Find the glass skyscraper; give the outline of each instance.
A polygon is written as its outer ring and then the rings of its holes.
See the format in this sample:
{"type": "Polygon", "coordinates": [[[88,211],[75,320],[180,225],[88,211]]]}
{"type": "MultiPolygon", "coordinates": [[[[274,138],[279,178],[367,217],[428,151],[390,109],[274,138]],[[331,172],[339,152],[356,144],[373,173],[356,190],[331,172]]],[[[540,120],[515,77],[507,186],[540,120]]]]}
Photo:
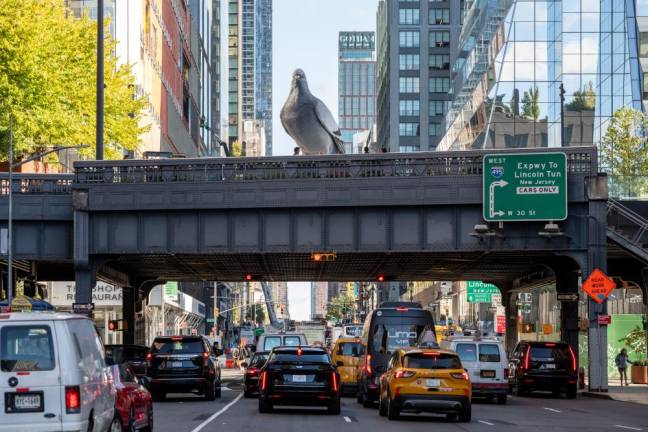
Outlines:
{"type": "Polygon", "coordinates": [[[634,0],[573,0],[551,1],[516,0],[474,0],[465,12],[464,25],[459,42],[461,55],[453,65],[455,76],[451,92],[452,98],[445,124],[447,131],[439,146],[439,150],[482,148],[552,147],[600,144],[612,115],[623,106],[642,109],[641,76],[637,37],[637,22],[634,0]],[[564,91],[563,113],[561,117],[561,87],[564,91]]]}
{"type": "Polygon", "coordinates": [[[345,144],[345,153],[359,153],[358,149],[353,148],[353,137],[355,133],[371,129],[375,121],[376,94],[375,89],[375,32],[339,32],[339,52],[338,57],[339,61],[338,84],[338,114],[340,130],[345,144]]]}

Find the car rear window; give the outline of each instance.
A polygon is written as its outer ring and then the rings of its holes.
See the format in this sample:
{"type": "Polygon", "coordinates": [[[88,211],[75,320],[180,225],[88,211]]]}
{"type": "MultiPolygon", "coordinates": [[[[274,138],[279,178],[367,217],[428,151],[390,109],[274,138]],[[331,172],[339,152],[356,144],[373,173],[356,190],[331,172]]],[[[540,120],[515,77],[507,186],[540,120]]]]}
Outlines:
{"type": "Polygon", "coordinates": [[[199,354],[204,352],[204,346],[201,340],[189,339],[183,339],[181,340],[155,340],[153,344],[152,351],[155,353],[165,355],[190,354],[199,354]]]}
{"type": "Polygon", "coordinates": [[[270,351],[274,348],[280,346],[281,346],[281,337],[277,336],[273,336],[275,337],[266,337],[264,340],[263,351],[270,351]]]}
{"type": "Polygon", "coordinates": [[[477,361],[477,351],[476,344],[472,343],[459,343],[456,347],[456,351],[461,359],[463,361],[468,362],[472,362],[477,361]]]}
{"type": "Polygon", "coordinates": [[[409,354],[405,356],[404,365],[406,368],[421,369],[462,369],[462,365],[458,356],[450,354],[409,354]]]}
{"type": "Polygon", "coordinates": [[[362,344],[355,342],[348,342],[344,343],[339,343],[337,351],[337,355],[350,356],[354,355],[354,349],[356,355],[360,355],[362,348],[362,344]]]}
{"type": "Polygon", "coordinates": [[[301,344],[301,340],[299,336],[285,336],[284,339],[284,346],[300,346],[301,344]]]}
{"type": "Polygon", "coordinates": [[[252,359],[250,363],[252,367],[261,367],[265,364],[267,360],[269,355],[267,354],[255,354],[252,359]]]}
{"type": "Polygon", "coordinates": [[[557,363],[566,363],[571,361],[568,352],[568,348],[561,346],[531,346],[531,357],[532,361],[536,362],[557,363]]]}
{"type": "Polygon", "coordinates": [[[278,363],[303,363],[326,364],[330,364],[330,359],[327,353],[318,351],[304,352],[300,355],[296,352],[290,352],[281,351],[272,353],[269,362],[278,363]]]}
{"type": "Polygon", "coordinates": [[[494,344],[479,344],[479,358],[480,362],[500,362],[500,353],[498,345],[494,344]]]}
{"type": "Polygon", "coordinates": [[[0,367],[3,372],[38,371],[42,371],[53,370],[55,366],[55,361],[51,330],[49,326],[37,325],[26,325],[24,326],[4,326],[0,332],[0,367]]]}

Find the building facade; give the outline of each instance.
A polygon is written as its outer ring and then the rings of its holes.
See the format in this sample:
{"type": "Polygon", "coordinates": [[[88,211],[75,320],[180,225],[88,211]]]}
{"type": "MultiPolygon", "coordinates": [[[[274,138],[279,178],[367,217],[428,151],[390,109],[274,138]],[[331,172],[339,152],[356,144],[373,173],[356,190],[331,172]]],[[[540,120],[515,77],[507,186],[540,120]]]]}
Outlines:
{"type": "Polygon", "coordinates": [[[264,154],[272,154],[272,0],[228,0],[228,140],[230,144],[239,141],[242,147],[245,121],[257,121],[262,122],[265,146],[264,154]]]}
{"type": "Polygon", "coordinates": [[[328,293],[328,282],[311,282],[311,319],[316,319],[325,317],[327,313],[328,293]]]}
{"type": "Polygon", "coordinates": [[[377,91],[378,95],[377,130],[378,145],[383,151],[405,152],[434,150],[444,132],[444,118],[450,96],[451,67],[458,55],[459,39],[463,16],[464,1],[454,0],[432,1],[379,0],[377,17],[377,91]]]}
{"type": "Polygon", "coordinates": [[[345,145],[345,153],[358,153],[358,147],[353,145],[354,137],[357,133],[371,130],[375,120],[376,101],[375,80],[375,32],[340,32],[338,42],[338,116],[340,129],[345,145]]]}
{"type": "Polygon", "coordinates": [[[213,142],[213,136],[222,137],[221,132],[221,0],[212,0],[211,50],[211,88],[212,92],[211,101],[211,126],[212,145],[210,155],[218,155],[218,147],[219,143],[213,142]]]}

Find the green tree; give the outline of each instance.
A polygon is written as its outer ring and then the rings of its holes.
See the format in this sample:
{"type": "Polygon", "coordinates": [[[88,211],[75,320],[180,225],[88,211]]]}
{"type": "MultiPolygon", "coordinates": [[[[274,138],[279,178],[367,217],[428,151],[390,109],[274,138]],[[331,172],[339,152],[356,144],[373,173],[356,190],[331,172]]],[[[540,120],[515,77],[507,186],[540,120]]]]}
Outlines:
{"type": "Polygon", "coordinates": [[[533,87],[526,91],[525,91],[523,96],[522,103],[522,116],[534,121],[538,121],[540,115],[539,98],[539,90],[537,87],[533,87]]]}
{"type": "Polygon", "coordinates": [[[329,302],[327,306],[327,312],[326,319],[331,321],[340,322],[345,318],[354,315],[356,308],[356,304],[355,297],[347,292],[341,292],[338,296],[329,302]]]}
{"type": "Polygon", "coordinates": [[[230,151],[232,157],[239,157],[243,156],[242,146],[240,142],[240,141],[237,140],[232,143],[230,151]]]}
{"type": "Polygon", "coordinates": [[[642,112],[628,107],[624,107],[615,112],[610,121],[606,134],[603,139],[600,147],[601,157],[604,168],[612,174],[625,177],[648,176],[648,136],[648,116],[642,112]]]}
{"type": "Polygon", "coordinates": [[[572,111],[594,111],[596,104],[596,93],[593,82],[589,80],[589,82],[583,89],[575,91],[573,94],[573,100],[569,103],[565,105],[565,109],[572,111]]]}
{"type": "MultiPolygon", "coordinates": [[[[50,145],[91,145],[95,142],[96,22],[87,17],[75,18],[71,12],[66,11],[63,0],[1,0],[0,8],[0,159],[6,160],[8,148],[8,129],[10,114],[15,118],[14,139],[16,159],[37,152],[50,145]]],[[[107,158],[122,158],[122,149],[133,150],[138,147],[139,137],[147,128],[141,126],[142,114],[146,101],[135,94],[134,77],[130,65],[117,65],[117,59],[114,55],[116,44],[106,30],[105,49],[105,154],[107,158]]],[[[96,149],[92,146],[81,151],[85,157],[93,157],[96,149]]]]}

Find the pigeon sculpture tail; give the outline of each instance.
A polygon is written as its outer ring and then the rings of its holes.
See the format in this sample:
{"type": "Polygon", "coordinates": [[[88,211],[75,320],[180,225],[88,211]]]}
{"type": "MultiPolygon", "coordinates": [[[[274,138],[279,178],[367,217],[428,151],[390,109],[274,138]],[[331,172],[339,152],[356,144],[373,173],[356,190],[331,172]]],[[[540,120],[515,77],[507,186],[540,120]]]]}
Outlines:
{"type": "Polygon", "coordinates": [[[338,125],[330,111],[324,103],[310,92],[305,74],[300,68],[293,73],[291,91],[280,115],[282,124],[288,135],[293,138],[304,155],[339,154],[344,153],[344,145],[338,125]]]}

